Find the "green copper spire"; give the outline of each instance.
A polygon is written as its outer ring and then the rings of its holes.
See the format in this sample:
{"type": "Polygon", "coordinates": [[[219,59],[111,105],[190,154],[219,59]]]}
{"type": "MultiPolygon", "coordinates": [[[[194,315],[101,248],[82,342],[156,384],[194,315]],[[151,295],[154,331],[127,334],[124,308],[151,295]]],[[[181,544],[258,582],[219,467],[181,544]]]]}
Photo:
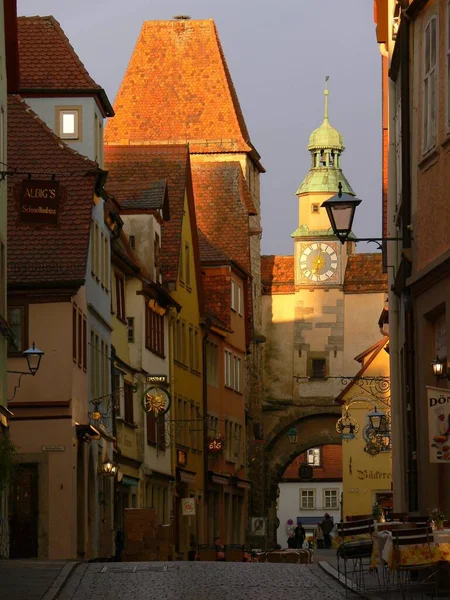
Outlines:
{"type": "Polygon", "coordinates": [[[342,172],[340,164],[341,154],[344,150],[343,140],[341,134],[329,123],[329,92],[327,83],[329,78],[328,75],[325,80],[326,86],[324,93],[325,100],[324,105],[324,118],[322,124],[311,133],[307,148],[310,152],[312,157],[312,167],[297,191],[297,195],[315,192],[324,192],[337,193],[339,181],[342,183],[343,192],[350,194],[355,195],[350,185],[342,172]]]}

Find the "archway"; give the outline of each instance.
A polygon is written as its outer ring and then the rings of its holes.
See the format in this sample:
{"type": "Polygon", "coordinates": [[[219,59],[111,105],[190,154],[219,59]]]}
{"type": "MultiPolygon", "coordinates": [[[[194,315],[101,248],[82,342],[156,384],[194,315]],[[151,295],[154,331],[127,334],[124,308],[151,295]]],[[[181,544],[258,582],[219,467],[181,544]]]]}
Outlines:
{"type": "Polygon", "coordinates": [[[341,406],[317,407],[317,413],[300,406],[296,407],[286,407],[282,414],[272,415],[271,423],[273,427],[266,433],[265,455],[266,477],[266,513],[269,519],[268,537],[275,543],[277,526],[277,507],[278,485],[286,469],[295,458],[309,449],[315,447],[319,447],[327,445],[341,445],[342,441],[340,436],[336,431],[336,421],[341,415],[341,406]],[[297,443],[293,444],[289,441],[288,433],[290,429],[295,427],[297,434],[297,443]]]}

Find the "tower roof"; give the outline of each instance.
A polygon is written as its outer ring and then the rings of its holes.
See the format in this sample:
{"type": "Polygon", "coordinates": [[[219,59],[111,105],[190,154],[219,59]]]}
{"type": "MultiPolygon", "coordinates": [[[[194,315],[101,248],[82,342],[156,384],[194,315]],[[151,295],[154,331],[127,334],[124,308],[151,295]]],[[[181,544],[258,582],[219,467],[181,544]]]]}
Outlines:
{"type": "Polygon", "coordinates": [[[105,133],[106,142],[112,144],[179,143],[189,142],[191,152],[209,153],[222,152],[248,152],[258,164],[260,156],[253,147],[216,28],[213,20],[182,20],[146,21],[143,25],[115,101],[116,118],[108,123],[105,133]]]}
{"type": "Polygon", "coordinates": [[[330,124],[328,114],[328,100],[329,92],[326,88],[324,92],[325,98],[324,119],[321,125],[311,133],[309,140],[308,147],[307,145],[308,150],[315,150],[326,149],[343,151],[344,149],[342,135],[330,124]]]}

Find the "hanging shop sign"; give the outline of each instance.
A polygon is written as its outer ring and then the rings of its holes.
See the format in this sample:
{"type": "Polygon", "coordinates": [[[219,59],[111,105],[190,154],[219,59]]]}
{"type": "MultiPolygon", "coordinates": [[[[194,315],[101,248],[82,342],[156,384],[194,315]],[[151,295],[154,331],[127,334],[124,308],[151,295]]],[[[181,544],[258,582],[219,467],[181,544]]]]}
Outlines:
{"type": "Polygon", "coordinates": [[[348,441],[354,439],[359,430],[359,424],[354,417],[351,416],[347,410],[346,411],[343,416],[337,420],[336,426],[336,430],[339,435],[340,433],[341,439],[348,441]]]}
{"type": "Polygon", "coordinates": [[[195,502],[195,498],[183,498],[182,500],[181,498],[182,512],[183,516],[192,516],[196,514],[195,502]]]}
{"type": "Polygon", "coordinates": [[[158,385],[167,385],[167,375],[148,375],[146,378],[146,382],[150,384],[158,385]]]}
{"type": "Polygon", "coordinates": [[[261,518],[255,517],[250,519],[250,535],[255,536],[265,536],[266,534],[266,518],[261,518]]]}
{"type": "Polygon", "coordinates": [[[450,392],[442,388],[427,386],[428,425],[429,435],[429,459],[431,463],[450,463],[450,392]]]}
{"type": "Polygon", "coordinates": [[[47,224],[56,225],[58,221],[60,200],[60,186],[58,181],[48,180],[49,181],[28,179],[22,181],[20,192],[20,203],[19,208],[20,222],[24,223],[47,224]]]}
{"type": "Polygon", "coordinates": [[[222,437],[217,437],[219,438],[209,439],[208,442],[208,452],[212,453],[213,454],[217,454],[223,451],[224,447],[224,438],[222,437]]]}
{"type": "Polygon", "coordinates": [[[166,388],[159,385],[152,385],[143,392],[142,399],[142,405],[145,412],[152,413],[157,417],[166,414],[170,408],[171,404],[171,398],[170,394],[166,388]]]}

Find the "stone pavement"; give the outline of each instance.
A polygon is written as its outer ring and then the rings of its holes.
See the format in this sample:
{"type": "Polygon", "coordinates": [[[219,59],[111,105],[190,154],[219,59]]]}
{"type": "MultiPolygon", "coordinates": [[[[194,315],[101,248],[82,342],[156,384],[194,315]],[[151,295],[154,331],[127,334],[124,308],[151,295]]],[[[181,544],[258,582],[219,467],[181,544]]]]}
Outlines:
{"type": "Polygon", "coordinates": [[[55,595],[76,564],[64,561],[13,560],[0,560],[0,600],[53,600],[55,595]]]}
{"type": "MultiPolygon", "coordinates": [[[[150,563],[95,563],[78,565],[57,600],[258,600],[292,600],[298,598],[305,600],[342,600],[346,597],[344,588],[320,569],[318,565],[301,565],[257,563],[183,562],[162,563],[152,562],[150,563]]],[[[350,593],[348,597],[356,599],[355,595],[350,593]]]]}

